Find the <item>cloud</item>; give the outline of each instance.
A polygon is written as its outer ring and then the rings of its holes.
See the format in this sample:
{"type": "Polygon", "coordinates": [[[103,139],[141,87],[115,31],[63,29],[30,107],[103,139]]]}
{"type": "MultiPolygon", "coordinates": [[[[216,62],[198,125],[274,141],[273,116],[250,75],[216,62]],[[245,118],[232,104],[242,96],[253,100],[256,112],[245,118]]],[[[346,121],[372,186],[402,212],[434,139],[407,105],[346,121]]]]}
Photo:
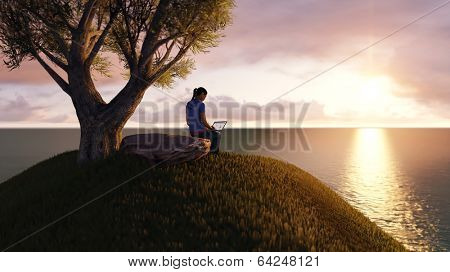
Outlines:
{"type": "MultiPolygon", "coordinates": [[[[346,0],[337,2],[332,0],[324,1],[255,1],[239,1],[235,16],[235,22],[227,31],[227,36],[218,48],[213,49],[210,55],[199,56],[200,62],[205,67],[211,69],[228,65],[232,66],[241,63],[251,64],[270,58],[281,60],[285,58],[299,59],[298,66],[309,65],[301,59],[306,58],[327,62],[336,63],[409,23],[439,5],[441,1],[408,0],[392,1],[368,1],[346,0]]],[[[418,102],[433,105],[439,105],[444,116],[449,116],[450,90],[450,79],[448,75],[450,71],[450,60],[448,52],[448,44],[450,44],[450,17],[444,15],[448,6],[422,19],[352,59],[349,63],[358,63],[359,69],[389,73],[406,87],[395,92],[397,96],[412,98],[418,102]]],[[[285,70],[282,63],[278,67],[274,67],[273,72],[280,73],[291,76],[302,77],[285,70]]],[[[319,73],[330,66],[326,64],[319,73]]],[[[325,79],[318,77],[316,81],[325,79]]]]}
{"type": "Polygon", "coordinates": [[[17,95],[15,99],[11,100],[7,100],[0,104],[0,112],[3,114],[0,114],[0,121],[17,121],[34,120],[41,117],[40,112],[46,107],[38,106],[32,106],[22,95],[17,95]]]}
{"type": "Polygon", "coordinates": [[[448,46],[450,43],[450,35],[446,32],[441,37],[440,32],[432,31],[431,33],[435,38],[423,41],[420,36],[411,40],[410,45],[398,49],[396,53],[396,57],[392,62],[392,75],[402,84],[409,87],[404,89],[400,89],[396,91],[396,95],[404,97],[408,97],[428,106],[432,109],[439,107],[447,110],[442,110],[442,114],[449,118],[450,114],[448,110],[450,107],[450,77],[448,76],[450,72],[450,57],[448,54],[448,46]]]}
{"type": "MultiPolygon", "coordinates": [[[[193,56],[197,63],[194,78],[201,82],[208,73],[214,71],[236,73],[236,82],[242,83],[246,89],[259,88],[247,83],[251,78],[247,77],[254,65],[267,60],[272,60],[273,66],[267,72],[285,75],[297,79],[301,82],[374,42],[384,37],[439,5],[442,1],[416,0],[374,1],[344,0],[339,1],[327,0],[320,1],[306,0],[301,1],[283,0],[276,1],[266,0],[237,1],[232,25],[225,30],[225,35],[218,47],[209,49],[210,53],[193,56]],[[285,60],[298,60],[298,70],[291,72],[285,64],[285,60]],[[248,70],[248,75],[241,72],[248,70]]],[[[355,73],[372,71],[392,77],[400,85],[393,93],[400,98],[411,99],[428,108],[430,114],[450,119],[450,76],[450,56],[447,51],[450,40],[450,17],[446,16],[450,5],[424,18],[335,69],[340,70],[346,65],[351,65],[355,73]]],[[[17,71],[9,72],[4,67],[0,68],[0,83],[10,82],[43,85],[52,82],[50,78],[36,62],[26,63],[17,71]]],[[[324,113],[327,106],[321,101],[315,101],[310,107],[307,117],[313,120],[325,119],[334,121],[333,116],[328,116],[324,113]]],[[[176,107],[178,112],[174,114],[172,109],[158,108],[153,114],[156,119],[166,114],[178,122],[183,122],[183,102],[176,107]]],[[[229,96],[208,96],[211,109],[217,104],[223,103],[240,107],[245,103],[237,101],[229,96]]],[[[192,95],[191,89],[186,89],[171,99],[161,95],[151,99],[160,105],[170,99],[173,106],[176,99],[187,101],[192,95]]],[[[108,86],[122,81],[120,65],[113,59],[114,78],[101,80],[99,85],[108,86]]],[[[211,84],[216,90],[219,85],[235,86],[228,82],[220,81],[224,74],[210,73],[211,84]]],[[[117,92],[111,88],[101,93],[110,98],[117,92]]],[[[15,113],[16,118],[32,118],[24,113],[15,113]]],[[[54,120],[64,120],[63,114],[57,113],[54,120]]],[[[314,82],[326,80],[326,77],[318,77],[314,82]]],[[[222,117],[224,113],[217,110],[217,118],[222,117]]],[[[39,111],[29,109],[34,117],[39,111]]],[[[235,99],[244,99],[244,96],[235,95],[235,99]]],[[[4,110],[0,108],[1,114],[9,116],[4,110]]],[[[244,118],[237,113],[235,118],[244,118]]],[[[350,112],[346,118],[353,118],[350,112]]],[[[250,119],[255,118],[247,114],[250,119]]],[[[276,82],[281,85],[285,82],[276,82]]]]}
{"type": "MultiPolygon", "coordinates": [[[[413,20],[434,6],[428,1],[412,1],[408,0],[394,1],[369,1],[347,0],[339,1],[339,5],[334,0],[318,1],[293,1],[289,0],[275,1],[266,1],[254,0],[239,2],[234,14],[234,23],[226,31],[226,35],[219,47],[212,50],[212,55],[215,55],[213,64],[233,63],[242,61],[252,63],[268,57],[285,55],[290,56],[314,55],[316,57],[342,57],[360,48],[358,43],[369,43],[371,38],[381,38],[395,29],[413,20]]],[[[209,54],[200,58],[209,58],[209,54]]]]}
{"type": "Polygon", "coordinates": [[[27,121],[49,123],[56,123],[77,122],[76,118],[66,113],[59,113],[55,112],[53,106],[37,106],[33,105],[22,95],[17,94],[14,98],[10,99],[6,99],[1,102],[0,103],[0,122],[16,122],[27,121]]]}
{"type": "Polygon", "coordinates": [[[67,122],[72,121],[72,119],[69,115],[65,114],[60,114],[62,115],[57,115],[52,117],[46,118],[43,120],[42,120],[43,122],[52,123],[63,123],[67,122]]]}

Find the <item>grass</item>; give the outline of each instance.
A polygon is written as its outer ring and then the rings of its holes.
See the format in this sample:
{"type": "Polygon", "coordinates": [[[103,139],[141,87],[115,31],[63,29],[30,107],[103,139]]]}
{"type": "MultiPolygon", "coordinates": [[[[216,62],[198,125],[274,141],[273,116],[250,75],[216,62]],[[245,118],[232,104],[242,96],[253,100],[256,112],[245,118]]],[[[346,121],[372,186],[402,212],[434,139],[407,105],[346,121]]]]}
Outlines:
{"type": "MultiPolygon", "coordinates": [[[[173,166],[158,167],[151,170],[9,249],[9,251],[405,251],[404,247],[321,182],[306,172],[290,164],[273,159],[258,156],[221,153],[196,161],[173,166]]],[[[76,164],[76,151],[70,151],[41,162],[0,185],[0,251],[8,246],[147,168],[145,159],[131,155],[117,154],[105,160],[81,167],[76,164]]]]}

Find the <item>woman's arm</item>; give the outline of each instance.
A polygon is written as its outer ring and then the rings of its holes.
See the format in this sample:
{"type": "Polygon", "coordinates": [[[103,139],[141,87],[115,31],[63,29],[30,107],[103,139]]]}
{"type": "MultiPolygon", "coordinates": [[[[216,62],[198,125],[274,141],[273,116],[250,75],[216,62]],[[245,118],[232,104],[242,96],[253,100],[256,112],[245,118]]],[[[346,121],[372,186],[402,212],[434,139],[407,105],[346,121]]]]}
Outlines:
{"type": "Polygon", "coordinates": [[[209,124],[206,119],[206,115],[205,112],[201,112],[200,115],[201,122],[206,126],[204,127],[206,127],[211,130],[213,130],[215,129],[211,126],[209,124]]]}

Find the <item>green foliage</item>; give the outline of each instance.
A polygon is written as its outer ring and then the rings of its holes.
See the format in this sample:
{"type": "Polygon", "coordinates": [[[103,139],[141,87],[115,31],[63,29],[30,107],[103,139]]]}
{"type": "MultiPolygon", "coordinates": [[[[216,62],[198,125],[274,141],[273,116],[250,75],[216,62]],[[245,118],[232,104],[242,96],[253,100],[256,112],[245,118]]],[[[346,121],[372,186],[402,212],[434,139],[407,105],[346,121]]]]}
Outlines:
{"type": "Polygon", "coordinates": [[[11,69],[19,68],[23,61],[37,59],[41,55],[59,66],[70,65],[69,59],[74,52],[79,52],[79,58],[86,62],[89,55],[99,54],[90,65],[91,69],[105,76],[109,76],[105,53],[116,54],[122,62],[126,70],[134,68],[134,71],[122,73],[132,74],[152,82],[157,81],[157,86],[170,87],[176,78],[185,78],[193,68],[193,61],[188,52],[194,54],[208,52],[207,48],[218,46],[223,31],[232,21],[231,11],[234,6],[234,0],[126,0],[108,1],[104,0],[94,1],[89,21],[84,29],[82,23],[84,13],[88,14],[91,1],[79,0],[74,1],[62,0],[5,0],[0,2],[0,48],[6,65],[11,69]],[[94,49],[98,41],[101,48],[94,49]],[[100,39],[104,31],[106,38],[100,39]]]}
{"type": "MultiPolygon", "coordinates": [[[[48,228],[10,249],[14,251],[405,251],[404,247],[349,204],[324,184],[306,172],[292,165],[266,157],[221,153],[197,161],[171,166],[159,167],[152,169],[48,228]]],[[[117,154],[107,159],[81,167],[76,164],[76,150],[55,156],[32,167],[0,185],[0,212],[2,220],[0,227],[0,249],[4,248],[61,216],[141,172],[149,167],[145,160],[136,156],[117,154]]]]}
{"type": "Polygon", "coordinates": [[[94,59],[91,69],[98,72],[101,75],[105,77],[111,78],[112,77],[110,68],[111,64],[111,63],[108,59],[108,58],[97,55],[94,59]]]}
{"type": "Polygon", "coordinates": [[[176,1],[170,10],[169,21],[167,25],[167,29],[169,33],[180,33],[180,29],[184,29],[185,33],[196,38],[196,39],[191,49],[193,53],[208,52],[206,48],[218,46],[219,39],[224,36],[219,32],[232,22],[231,10],[234,6],[234,2],[227,0],[208,0],[202,1],[182,0],[180,1],[176,1]]]}
{"type": "Polygon", "coordinates": [[[64,51],[62,47],[66,40],[70,40],[71,34],[65,23],[75,18],[73,15],[74,10],[70,2],[73,4],[80,1],[65,1],[61,0],[53,1],[23,0],[19,1],[11,0],[0,1],[0,43],[0,48],[5,59],[4,62],[9,69],[15,69],[19,67],[24,60],[30,60],[35,59],[35,52],[41,52],[45,51],[52,54],[62,62],[67,64],[67,59],[64,59],[64,51]]]}
{"type": "Polygon", "coordinates": [[[172,67],[160,76],[154,84],[156,87],[167,88],[172,88],[176,78],[179,78],[186,79],[190,72],[195,69],[195,62],[190,58],[183,58],[172,66],[172,67]]]}

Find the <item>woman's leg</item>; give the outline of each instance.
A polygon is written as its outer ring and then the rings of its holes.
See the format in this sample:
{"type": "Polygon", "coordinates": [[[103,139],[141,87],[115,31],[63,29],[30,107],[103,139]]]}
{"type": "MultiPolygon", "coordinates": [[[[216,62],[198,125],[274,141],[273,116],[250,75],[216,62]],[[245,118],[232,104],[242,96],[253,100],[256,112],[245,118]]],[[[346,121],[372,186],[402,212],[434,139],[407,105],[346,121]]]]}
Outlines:
{"type": "Polygon", "coordinates": [[[211,141],[211,147],[210,152],[213,153],[217,153],[219,152],[220,144],[220,132],[208,130],[206,133],[208,137],[211,141]]]}
{"type": "Polygon", "coordinates": [[[191,132],[191,136],[193,137],[204,138],[209,139],[211,142],[210,153],[217,153],[219,152],[220,138],[220,132],[213,131],[209,130],[204,130],[206,131],[194,132],[196,133],[191,132]]]}

